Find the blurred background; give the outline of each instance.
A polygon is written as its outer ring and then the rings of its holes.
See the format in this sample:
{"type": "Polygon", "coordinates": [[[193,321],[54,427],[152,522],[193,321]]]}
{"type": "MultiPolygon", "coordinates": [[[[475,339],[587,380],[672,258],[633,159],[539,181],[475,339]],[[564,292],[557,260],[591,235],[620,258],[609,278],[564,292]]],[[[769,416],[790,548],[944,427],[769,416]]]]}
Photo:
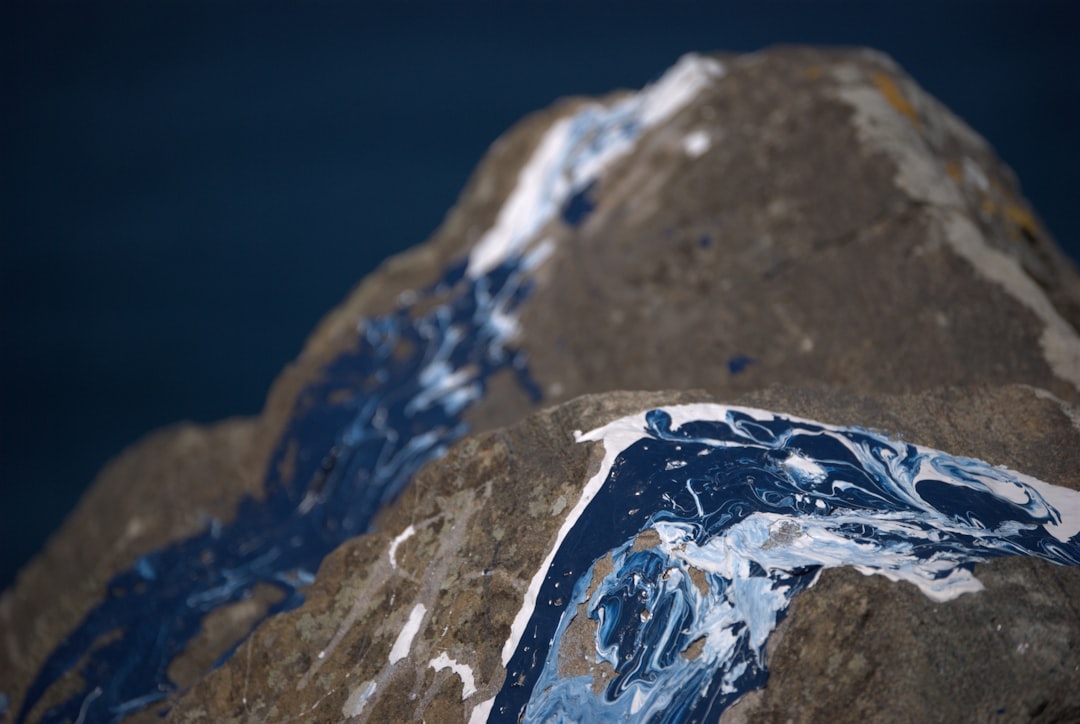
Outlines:
{"type": "Polygon", "coordinates": [[[0,2],[0,589],[55,529],[106,460],[151,429],[183,419],[203,422],[258,413],[270,383],[321,317],[386,256],[423,241],[438,225],[488,145],[516,120],[562,96],[641,87],[690,50],[750,51],[779,42],[867,45],[889,52],[919,82],[982,133],[1018,174],[1028,197],[1074,260],[1080,255],[1080,220],[1076,212],[1080,154],[1080,28],[1073,2],[930,1],[837,1],[449,3],[192,0],[65,2],[0,2]]]}

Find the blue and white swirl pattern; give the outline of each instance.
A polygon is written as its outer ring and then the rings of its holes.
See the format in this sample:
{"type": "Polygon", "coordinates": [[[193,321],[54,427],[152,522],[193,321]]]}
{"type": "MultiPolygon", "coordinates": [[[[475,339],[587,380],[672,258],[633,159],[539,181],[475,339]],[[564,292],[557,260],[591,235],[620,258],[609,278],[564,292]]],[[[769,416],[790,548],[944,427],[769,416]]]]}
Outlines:
{"type": "Polygon", "coordinates": [[[912,583],[935,602],[982,589],[971,565],[1005,555],[1027,555],[1065,565],[1080,565],[1080,493],[982,462],[895,440],[857,428],[841,428],[753,409],[708,405],[690,405],[655,410],[619,420],[578,439],[604,441],[606,454],[601,470],[587,485],[529,591],[504,652],[508,681],[492,703],[490,721],[570,721],[714,721],[742,694],[766,683],[765,643],[795,595],[813,584],[822,569],[843,566],[912,583]],[[590,675],[560,676],[560,656],[567,656],[567,631],[578,615],[589,619],[596,649],[590,675]]]}
{"type": "Polygon", "coordinates": [[[346,539],[368,531],[377,512],[397,498],[423,464],[438,457],[469,430],[463,414],[483,398],[491,375],[509,370],[534,403],[542,397],[515,342],[521,333],[516,312],[533,285],[533,273],[552,250],[554,242],[542,234],[552,223],[580,224],[592,208],[582,200],[609,166],[630,152],[644,133],[679,110],[724,69],[716,61],[689,54],[647,89],[608,105],[587,103],[554,123],[542,137],[493,223],[465,259],[449,266],[431,286],[403,294],[394,313],[358,321],[358,345],[332,361],[300,396],[270,462],[262,498],[242,498],[232,523],[210,522],[205,532],[148,554],[109,581],[106,594],[43,662],[20,707],[18,721],[25,721],[59,681],[77,673],[81,683],[65,689],[64,699],[39,715],[42,721],[116,721],[164,699],[178,689],[167,673],[171,662],[186,649],[210,613],[251,596],[257,585],[271,586],[282,594],[266,615],[296,608],[323,558],[346,539]]]}

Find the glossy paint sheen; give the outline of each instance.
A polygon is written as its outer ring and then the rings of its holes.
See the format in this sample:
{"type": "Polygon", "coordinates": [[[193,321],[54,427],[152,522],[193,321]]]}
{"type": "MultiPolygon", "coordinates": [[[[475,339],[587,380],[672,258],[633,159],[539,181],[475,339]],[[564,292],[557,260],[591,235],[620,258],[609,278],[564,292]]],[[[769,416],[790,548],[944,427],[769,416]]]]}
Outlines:
{"type": "Polygon", "coordinates": [[[605,443],[605,459],[598,474],[585,484],[579,504],[570,512],[549,555],[536,574],[505,650],[507,681],[491,706],[491,721],[607,721],[714,721],[742,694],[766,683],[765,643],[795,595],[813,584],[822,569],[843,566],[912,583],[937,602],[983,588],[971,572],[972,564],[1005,555],[1027,555],[1066,565],[1080,565],[1080,493],[979,461],[897,441],[857,428],[842,428],[758,410],[714,405],[690,405],[655,410],[621,419],[577,439],[605,443]],[[560,677],[558,663],[568,628],[578,616],[587,617],[594,634],[594,674],[560,677]],[[608,671],[601,695],[594,694],[594,678],[601,669],[608,671]]]}
{"type": "MultiPolygon", "coordinates": [[[[822,567],[844,565],[914,583],[937,601],[979,588],[969,565],[995,555],[1026,554],[1073,565],[1077,563],[1078,495],[1004,470],[865,433],[739,408],[692,406],[653,411],[612,423],[579,439],[605,442],[605,467],[586,486],[530,586],[502,653],[509,683],[496,698],[475,705],[473,718],[525,719],[715,719],[738,695],[765,682],[764,643],[794,595],[811,584],[822,567]],[[601,696],[591,693],[591,677],[559,678],[556,663],[565,633],[577,615],[594,622],[596,659],[612,672],[601,696]],[[610,557],[611,572],[600,577],[596,563],[610,557]],[[704,573],[708,590],[698,588],[690,571],[704,573]]],[[[449,267],[435,284],[402,297],[394,314],[358,321],[359,346],[335,360],[303,394],[273,455],[261,499],[243,499],[232,524],[209,521],[204,533],[145,556],[110,582],[107,595],[45,662],[18,715],[22,721],[55,682],[77,671],[84,686],[42,716],[43,720],[115,721],[171,694],[167,666],[187,647],[209,613],[251,596],[256,585],[273,586],[283,594],[267,615],[297,607],[322,558],[346,539],[367,531],[377,511],[398,497],[416,471],[468,431],[462,414],[483,398],[490,375],[508,369],[534,401],[541,396],[514,341],[520,332],[516,312],[529,291],[531,273],[551,252],[548,224],[586,224],[606,170],[630,152],[647,129],[670,118],[724,70],[716,61],[688,55],[652,86],[608,104],[584,103],[552,125],[537,145],[491,227],[465,259],[449,267]]],[[[427,610],[414,607],[390,654],[391,665],[407,657],[427,610]]],[[[444,653],[427,664],[461,677],[464,699],[475,689],[471,670],[444,653]]],[[[369,681],[347,700],[342,716],[359,714],[378,687],[369,681]]],[[[692,137],[685,151],[707,153],[706,143],[692,137]]],[[[393,566],[396,547],[413,533],[407,528],[387,551],[393,566]]]]}
{"type": "MultiPolygon", "coordinates": [[[[244,498],[232,524],[211,521],[204,533],[150,554],[109,582],[107,595],[48,658],[30,688],[18,717],[22,722],[51,686],[74,669],[82,676],[83,688],[44,714],[44,721],[76,720],[114,721],[163,699],[177,688],[167,675],[169,663],[187,647],[210,612],[247,598],[260,583],[280,589],[282,597],[266,615],[297,608],[322,558],[348,538],[368,531],[376,512],[396,499],[418,469],[468,432],[462,414],[483,397],[488,378],[499,370],[512,370],[524,391],[538,402],[541,393],[528,374],[525,358],[512,344],[519,332],[516,310],[529,291],[529,274],[548,256],[552,242],[540,234],[548,223],[560,223],[569,200],[593,186],[609,165],[629,152],[641,134],[679,110],[723,70],[718,62],[689,54],[653,85],[610,106],[588,103],[546,131],[493,224],[465,260],[447,269],[438,283],[402,296],[395,314],[359,321],[359,346],[330,363],[319,381],[304,391],[271,461],[263,499],[244,498]]],[[[415,608],[390,655],[391,664],[405,657],[426,611],[415,608]]],[[[352,703],[358,712],[372,691],[352,703]]],[[[572,220],[579,224],[589,212],[586,208],[572,220]]],[[[394,543],[399,544],[411,534],[407,529],[394,543]]],[[[394,566],[395,544],[388,553],[394,566]]]]}
{"type": "Polygon", "coordinates": [[[348,538],[367,531],[376,512],[397,497],[417,470],[468,431],[461,414],[483,396],[487,380],[498,370],[512,370],[526,393],[539,400],[539,390],[529,378],[523,356],[509,345],[513,328],[499,321],[510,317],[529,289],[524,261],[517,257],[476,278],[466,276],[464,263],[447,271],[440,282],[414,296],[394,314],[362,322],[359,348],[340,357],[326,369],[321,381],[305,390],[272,460],[263,498],[243,498],[232,524],[211,521],[204,533],[150,554],[109,582],[107,595],[48,658],[31,687],[20,713],[21,721],[51,685],[77,667],[85,688],[44,714],[43,721],[76,720],[82,710],[94,721],[113,721],[164,698],[176,688],[167,675],[168,664],[185,649],[211,611],[249,597],[259,583],[279,589],[283,595],[267,615],[297,607],[322,558],[348,538]],[[447,300],[428,313],[418,315],[415,308],[434,297],[447,300]],[[292,466],[282,463],[296,451],[292,466]]]}

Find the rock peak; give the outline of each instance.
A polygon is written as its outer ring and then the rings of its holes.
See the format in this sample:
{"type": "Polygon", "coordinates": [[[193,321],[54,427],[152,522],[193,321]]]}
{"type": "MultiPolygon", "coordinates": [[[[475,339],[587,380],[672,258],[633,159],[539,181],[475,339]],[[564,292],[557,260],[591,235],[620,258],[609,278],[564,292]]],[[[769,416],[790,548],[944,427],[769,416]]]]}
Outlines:
{"type": "Polygon", "coordinates": [[[120,456],[0,604],[0,676],[18,719],[109,721],[160,713],[174,719],[273,720],[314,715],[366,720],[538,720],[560,716],[591,719],[979,718],[1039,710],[1066,717],[1080,710],[1072,600],[1080,591],[1077,401],[1080,397],[1080,281],[987,144],[886,57],[867,50],[790,47],[741,56],[689,55],[640,92],[562,102],[523,121],[493,146],[446,222],[427,243],[388,262],[328,315],[273,388],[261,418],[157,433],[120,456]]]}

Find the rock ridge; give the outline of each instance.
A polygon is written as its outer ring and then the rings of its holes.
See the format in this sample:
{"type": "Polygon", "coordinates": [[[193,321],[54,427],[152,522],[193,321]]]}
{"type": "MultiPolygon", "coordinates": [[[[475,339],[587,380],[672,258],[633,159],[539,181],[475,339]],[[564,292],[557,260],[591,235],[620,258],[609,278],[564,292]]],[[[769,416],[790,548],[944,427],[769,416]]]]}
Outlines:
{"type": "MultiPolygon", "coordinates": [[[[645,90],[566,100],[526,118],[492,146],[443,224],[427,243],[385,262],[318,325],[298,358],[275,380],[260,418],[172,428],[148,436],[107,467],[77,510],[0,600],[0,675],[13,717],[103,720],[150,716],[163,707],[176,719],[274,720],[292,717],[456,720],[511,717],[495,705],[509,670],[503,650],[534,573],[600,460],[594,445],[574,443],[571,431],[597,429],[617,418],[684,403],[735,404],[862,429],[1008,468],[1076,491],[1080,381],[1080,280],[988,144],[879,52],[782,46],[748,55],[687,56],[645,90]],[[130,641],[176,617],[154,687],[119,677],[114,671],[138,669],[130,641]],[[123,601],[176,602],[134,623],[123,601]],[[163,591],[188,577],[203,587],[163,591]]],[[[1065,719],[1078,713],[1076,570],[1024,557],[977,564],[986,592],[934,604],[909,584],[832,568],[799,595],[769,641],[767,685],[705,715],[769,720],[906,716],[1065,719]],[[854,624],[836,613],[837,601],[862,616],[854,624]],[[997,666],[979,657],[981,649],[1002,652],[997,666]]],[[[592,660],[563,667],[615,685],[612,671],[592,660]]],[[[572,651],[591,651],[581,616],[567,629],[572,651]]]]}

